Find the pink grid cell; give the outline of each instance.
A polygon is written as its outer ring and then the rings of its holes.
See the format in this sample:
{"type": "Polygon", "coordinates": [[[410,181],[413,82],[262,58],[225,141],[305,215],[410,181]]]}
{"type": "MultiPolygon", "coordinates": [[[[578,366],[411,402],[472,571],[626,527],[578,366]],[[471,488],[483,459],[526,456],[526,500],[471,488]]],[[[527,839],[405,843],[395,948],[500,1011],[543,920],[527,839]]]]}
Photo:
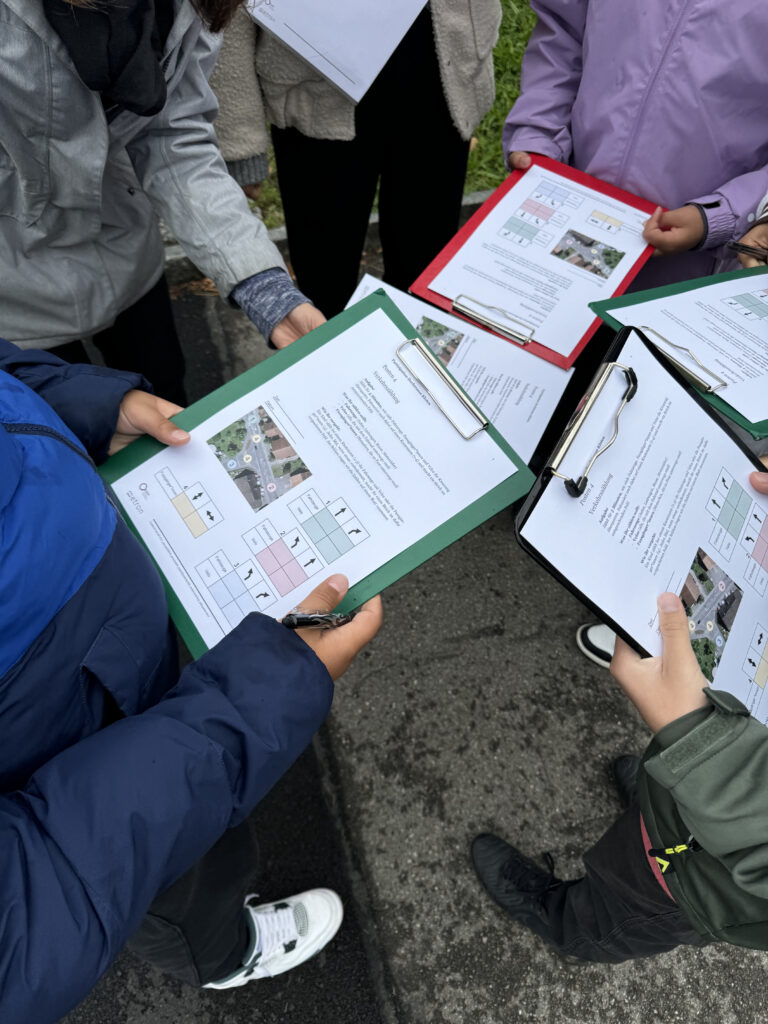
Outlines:
{"type": "Polygon", "coordinates": [[[752,556],[758,563],[763,564],[766,557],[766,552],[768,552],[768,543],[761,537],[759,537],[756,542],[754,547],[752,556]]]}
{"type": "Polygon", "coordinates": [[[294,586],[291,582],[285,570],[281,568],[279,568],[270,574],[270,579],[272,583],[278,591],[281,596],[286,596],[292,590],[294,586]]]}
{"type": "Polygon", "coordinates": [[[760,533],[760,537],[768,543],[768,516],[764,521],[762,525],[760,533]]]}
{"type": "Polygon", "coordinates": [[[308,577],[301,565],[293,558],[284,568],[284,570],[287,574],[293,585],[297,586],[306,580],[308,577]]]}
{"type": "Polygon", "coordinates": [[[538,212],[541,206],[531,198],[527,198],[521,205],[521,209],[534,215],[539,216],[538,212]]]}
{"type": "Polygon", "coordinates": [[[277,559],[270,548],[256,554],[257,560],[266,573],[271,573],[280,567],[277,559]]]}
{"type": "Polygon", "coordinates": [[[284,566],[292,559],[292,555],[289,549],[282,539],[272,543],[269,549],[274,555],[279,565],[284,566]]]}

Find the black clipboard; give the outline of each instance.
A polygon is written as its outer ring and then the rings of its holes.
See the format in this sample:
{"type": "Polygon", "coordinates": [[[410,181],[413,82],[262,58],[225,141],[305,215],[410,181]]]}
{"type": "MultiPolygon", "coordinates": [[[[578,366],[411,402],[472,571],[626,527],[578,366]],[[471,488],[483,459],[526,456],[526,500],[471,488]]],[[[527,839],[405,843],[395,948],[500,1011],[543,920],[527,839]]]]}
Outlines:
{"type": "Polygon", "coordinates": [[[583,492],[588,479],[588,471],[606,449],[620,439],[621,411],[633,398],[639,384],[633,370],[620,362],[620,356],[626,341],[632,333],[638,335],[646,348],[665,371],[698,406],[702,409],[748,458],[757,470],[765,472],[765,467],[743,441],[729,427],[710,404],[704,399],[684,374],[680,372],[639,328],[626,326],[618,332],[591,383],[515,518],[514,525],[516,538],[521,547],[568,591],[573,594],[602,622],[608,626],[642,657],[650,657],[649,653],[622,628],[618,623],[568,579],[522,536],[522,529],[548,486],[564,486],[576,501],[583,492]],[[557,470],[570,445],[580,430],[589,420],[589,413],[599,394],[614,372],[625,372],[626,386],[623,401],[616,416],[617,435],[595,455],[579,479],[569,479],[557,474],[557,470]]]}

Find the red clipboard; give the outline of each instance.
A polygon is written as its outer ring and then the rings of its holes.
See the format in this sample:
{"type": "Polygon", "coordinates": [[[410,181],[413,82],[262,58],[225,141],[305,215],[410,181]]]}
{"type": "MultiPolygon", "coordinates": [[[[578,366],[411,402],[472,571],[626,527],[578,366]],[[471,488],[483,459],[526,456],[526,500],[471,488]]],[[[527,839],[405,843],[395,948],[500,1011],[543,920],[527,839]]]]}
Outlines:
{"type": "MultiPolygon", "coordinates": [[[[430,285],[462,246],[494,208],[531,168],[524,171],[515,171],[501,184],[414,282],[409,290],[412,294],[513,344],[514,342],[488,327],[480,325],[470,317],[455,310],[452,300],[431,289],[430,285]]],[[[531,166],[538,165],[565,178],[627,204],[651,215],[656,208],[655,204],[543,155],[531,154],[531,166]]],[[[596,317],[570,353],[565,356],[532,339],[520,347],[564,369],[569,369],[602,322],[596,317]]],[[[622,295],[652,254],[653,248],[648,245],[612,293],[611,297],[622,295]]]]}

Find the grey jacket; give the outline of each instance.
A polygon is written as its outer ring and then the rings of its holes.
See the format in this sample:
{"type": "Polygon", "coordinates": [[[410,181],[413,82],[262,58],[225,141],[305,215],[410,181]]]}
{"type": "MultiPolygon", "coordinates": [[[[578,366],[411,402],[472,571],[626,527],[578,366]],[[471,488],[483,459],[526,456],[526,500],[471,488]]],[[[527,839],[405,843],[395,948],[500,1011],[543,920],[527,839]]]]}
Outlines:
{"type": "Polygon", "coordinates": [[[0,335],[24,347],[49,347],[109,327],[116,315],[143,295],[162,274],[163,250],[156,219],[161,215],[194,263],[215,282],[221,295],[227,297],[237,283],[268,268],[285,266],[261,222],[251,214],[243,193],[227,173],[212,126],[217,104],[206,80],[215,61],[218,39],[205,29],[188,0],[176,0],[176,18],[166,45],[164,66],[169,95],[164,109],[151,119],[123,111],[108,126],[99,96],[83,85],[62,42],[47,22],[40,0],[0,0],[0,335]]]}

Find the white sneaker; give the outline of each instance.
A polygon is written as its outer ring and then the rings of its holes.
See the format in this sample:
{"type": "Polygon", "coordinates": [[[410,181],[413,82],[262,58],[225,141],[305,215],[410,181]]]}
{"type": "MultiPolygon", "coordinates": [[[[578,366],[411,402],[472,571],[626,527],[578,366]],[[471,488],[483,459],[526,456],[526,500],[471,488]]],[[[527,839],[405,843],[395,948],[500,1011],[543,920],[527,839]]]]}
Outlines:
{"type": "Polygon", "coordinates": [[[331,890],[318,888],[269,904],[256,905],[256,895],[246,897],[244,908],[253,940],[248,956],[240,969],[219,981],[208,983],[205,988],[221,990],[241,986],[253,980],[275,976],[293,968],[315,955],[333,938],[343,920],[343,906],[337,894],[331,890]]]}
{"type": "Polygon", "coordinates": [[[614,653],[616,634],[608,627],[602,624],[587,624],[579,627],[576,633],[576,642],[580,651],[593,662],[605,668],[609,668],[614,653]]]}

